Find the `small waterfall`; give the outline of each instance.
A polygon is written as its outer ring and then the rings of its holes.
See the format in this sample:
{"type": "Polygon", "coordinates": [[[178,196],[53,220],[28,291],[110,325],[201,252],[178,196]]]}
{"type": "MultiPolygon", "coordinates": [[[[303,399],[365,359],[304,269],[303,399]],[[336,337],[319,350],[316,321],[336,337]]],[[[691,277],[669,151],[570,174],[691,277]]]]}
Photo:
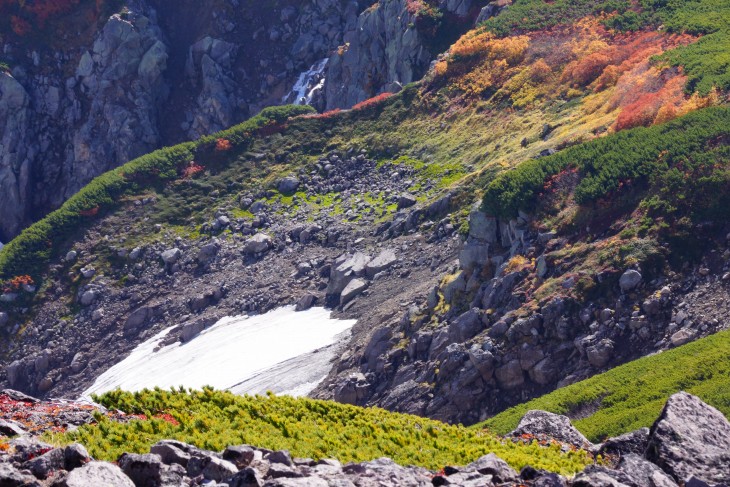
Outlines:
{"type": "Polygon", "coordinates": [[[282,98],[282,103],[289,103],[297,105],[305,105],[310,104],[315,94],[324,87],[325,79],[324,72],[329,60],[327,57],[312,65],[308,70],[300,74],[299,78],[290,92],[286,96],[282,98]]]}

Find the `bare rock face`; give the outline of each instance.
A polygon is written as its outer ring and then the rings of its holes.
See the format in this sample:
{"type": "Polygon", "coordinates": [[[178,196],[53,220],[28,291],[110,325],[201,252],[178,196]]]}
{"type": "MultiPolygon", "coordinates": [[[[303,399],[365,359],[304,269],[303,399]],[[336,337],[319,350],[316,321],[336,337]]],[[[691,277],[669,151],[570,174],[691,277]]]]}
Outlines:
{"type": "Polygon", "coordinates": [[[678,482],[687,482],[693,477],[711,484],[730,483],[730,422],[716,409],[704,403],[697,397],[684,392],[680,392],[670,397],[657,421],[651,429],[646,457],[658,465],[678,482]]]}
{"type": "MultiPolygon", "coordinates": [[[[394,91],[393,85],[403,85],[420,79],[426,72],[431,62],[438,53],[430,43],[436,26],[431,26],[428,21],[408,10],[408,0],[390,0],[379,2],[359,16],[356,28],[344,37],[346,48],[339,50],[332,55],[327,66],[325,90],[325,103],[327,109],[350,107],[359,102],[386,91],[394,91]],[[424,28],[423,22],[429,25],[424,28]]],[[[468,28],[479,13],[482,6],[489,2],[476,0],[441,0],[438,7],[441,11],[462,19],[464,27],[468,28]]]]}
{"type": "Polygon", "coordinates": [[[0,72],[0,240],[6,242],[19,231],[26,217],[27,210],[21,202],[27,200],[30,182],[31,161],[34,156],[33,144],[29,143],[32,136],[30,129],[30,97],[18,80],[9,74],[0,72]]]}

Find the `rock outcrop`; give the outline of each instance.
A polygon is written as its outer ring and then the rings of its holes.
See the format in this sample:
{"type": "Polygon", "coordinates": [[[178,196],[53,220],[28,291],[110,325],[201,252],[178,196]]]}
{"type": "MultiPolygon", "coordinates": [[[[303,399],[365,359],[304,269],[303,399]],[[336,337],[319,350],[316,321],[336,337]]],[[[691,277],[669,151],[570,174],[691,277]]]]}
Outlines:
{"type": "Polygon", "coordinates": [[[435,56],[460,34],[473,25],[483,6],[489,2],[476,0],[440,0],[432,12],[414,11],[408,0],[385,0],[377,3],[360,15],[356,28],[345,35],[343,46],[331,56],[326,69],[324,95],[326,109],[346,108],[380,93],[398,91],[399,87],[422,78],[435,56]]]}

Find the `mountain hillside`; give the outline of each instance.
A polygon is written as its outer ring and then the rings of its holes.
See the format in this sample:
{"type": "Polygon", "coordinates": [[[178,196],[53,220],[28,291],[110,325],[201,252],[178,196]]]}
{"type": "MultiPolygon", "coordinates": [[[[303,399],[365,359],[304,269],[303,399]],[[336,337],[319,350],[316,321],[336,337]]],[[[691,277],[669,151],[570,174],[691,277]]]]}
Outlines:
{"type": "MultiPolygon", "coordinates": [[[[259,113],[237,125],[245,110],[197,130],[194,120],[219,104],[209,78],[199,93],[167,86],[159,116],[160,137],[145,150],[191,138],[130,160],[106,158],[102,173],[0,249],[3,385],[40,397],[77,397],[142,343],[159,340],[154,353],[204,337],[224,317],[264,313],[290,305],[301,311],[320,305],[333,310],[333,317],[358,321],[332,348],[328,374],[310,394],[313,398],[419,416],[454,424],[491,426],[502,434],[520,430],[515,420],[534,407],[566,415],[594,441],[689,415],[706,413],[714,425],[728,410],[724,353],[730,290],[729,164],[730,160],[730,6],[724,1],[513,0],[496,2],[382,1],[332,10],[353,13],[312,34],[303,7],[280,3],[268,11],[238,1],[200,14],[196,3],[174,11],[166,4],[127,4],[128,11],[106,17],[101,7],[77,2],[63,16],[87,7],[104,26],[101,35],[143,25],[182,46],[215,24],[226,34],[195,43],[184,63],[167,51],[165,72],[185,86],[190,67],[228,64],[235,71],[256,58],[256,73],[296,52],[297,43],[326,37],[327,63],[315,48],[288,75],[260,90],[246,111],[259,113]],[[228,46],[244,22],[295,23],[301,27],[278,48],[271,29],[260,51],[228,46]],[[297,72],[309,71],[319,95],[297,82],[306,104],[261,107],[281,102],[297,72]],[[194,15],[193,29],[181,29],[186,15],[194,15]],[[250,7],[264,17],[238,15],[250,7]],[[694,392],[717,410],[680,391],[694,392]]],[[[116,392],[100,399],[105,405],[136,413],[166,414],[199,393],[153,397],[116,392]],[[138,400],[165,405],[137,407],[138,400]]],[[[152,421],[156,441],[172,437],[218,451],[229,440],[207,444],[152,421]]],[[[126,434],[99,421],[81,434],[89,444],[126,434]]],[[[686,472],[637,449],[636,453],[677,482],[688,481],[686,472]]],[[[571,475],[602,455],[589,445],[590,458],[549,469],[571,475]]],[[[31,46],[41,39],[11,27],[13,41],[31,46]]],[[[150,443],[119,442],[119,451],[147,452],[150,443]]],[[[477,429],[452,430],[467,445],[477,429]]],[[[130,144],[108,132],[97,143],[130,144]]],[[[295,408],[333,404],[291,399],[295,408]]],[[[439,462],[470,462],[476,451],[439,462]]],[[[8,128],[31,115],[6,118],[8,128]]],[[[241,354],[256,348],[256,343],[241,343],[241,354]]],[[[721,475],[704,477],[715,484],[726,481],[721,475]]],[[[9,105],[0,89],[0,111],[9,105]]],[[[33,21],[37,11],[20,12],[33,21]]]]}
{"type": "Polygon", "coordinates": [[[171,2],[148,0],[78,0],[21,2],[10,0],[0,3],[0,140],[4,149],[0,163],[0,242],[7,242],[29,224],[45,216],[98,175],[153,150],[219,131],[258,113],[263,107],[288,103],[312,103],[322,110],[347,107],[381,92],[420,79],[437,53],[475,23],[484,1],[439,1],[427,10],[435,18],[422,20],[421,10],[405,0],[383,2],[383,7],[361,0],[270,1],[265,8],[253,1],[171,2]]]}

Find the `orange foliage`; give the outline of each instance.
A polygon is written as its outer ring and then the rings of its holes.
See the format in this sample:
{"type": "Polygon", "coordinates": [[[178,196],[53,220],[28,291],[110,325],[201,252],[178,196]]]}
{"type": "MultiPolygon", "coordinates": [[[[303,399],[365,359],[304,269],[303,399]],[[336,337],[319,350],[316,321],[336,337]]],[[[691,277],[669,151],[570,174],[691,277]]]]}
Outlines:
{"type": "Polygon", "coordinates": [[[372,107],[377,105],[395,94],[389,92],[385,92],[378,95],[367,100],[361,102],[353,106],[351,110],[360,110],[372,107]]]}
{"type": "Polygon", "coordinates": [[[219,152],[223,152],[228,151],[232,149],[232,144],[229,140],[222,138],[218,138],[216,142],[216,145],[215,150],[219,152]]]}
{"type": "Polygon", "coordinates": [[[17,292],[21,289],[26,285],[31,286],[34,284],[34,280],[28,275],[23,275],[21,276],[17,276],[5,282],[4,287],[4,292],[9,293],[17,292]]]}

